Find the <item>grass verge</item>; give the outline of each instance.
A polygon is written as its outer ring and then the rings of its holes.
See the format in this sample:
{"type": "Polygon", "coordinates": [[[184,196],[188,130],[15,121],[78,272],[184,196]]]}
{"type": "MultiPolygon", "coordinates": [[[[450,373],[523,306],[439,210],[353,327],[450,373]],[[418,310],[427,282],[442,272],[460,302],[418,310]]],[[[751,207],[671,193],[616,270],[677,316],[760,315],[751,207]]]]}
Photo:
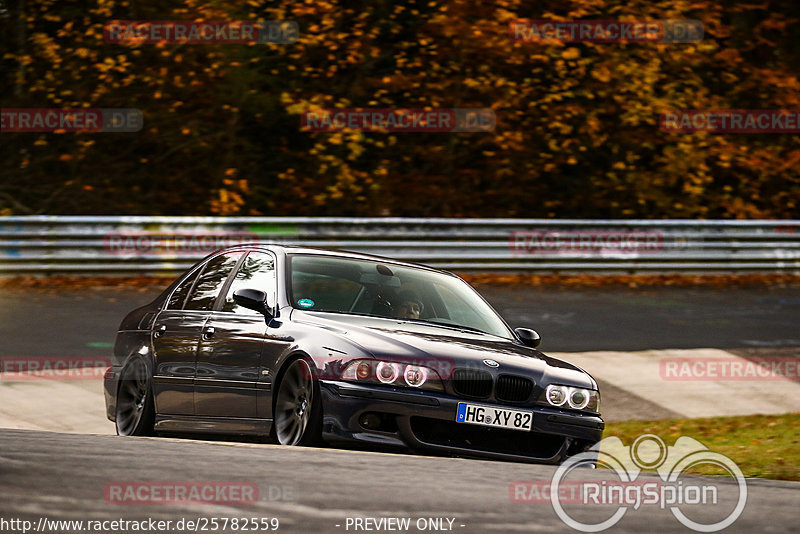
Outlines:
{"type": "MultiPolygon", "coordinates": [[[[679,436],[691,437],[701,442],[711,450],[726,455],[738,465],[746,477],[765,478],[783,480],[800,481],[800,412],[780,415],[759,415],[686,419],[671,419],[643,421],[608,422],[603,437],[618,436],[626,446],[631,444],[635,438],[643,434],[653,434],[662,438],[667,446],[672,446],[679,436]]],[[[701,466],[688,472],[706,475],[719,473],[718,469],[701,466]]]]}

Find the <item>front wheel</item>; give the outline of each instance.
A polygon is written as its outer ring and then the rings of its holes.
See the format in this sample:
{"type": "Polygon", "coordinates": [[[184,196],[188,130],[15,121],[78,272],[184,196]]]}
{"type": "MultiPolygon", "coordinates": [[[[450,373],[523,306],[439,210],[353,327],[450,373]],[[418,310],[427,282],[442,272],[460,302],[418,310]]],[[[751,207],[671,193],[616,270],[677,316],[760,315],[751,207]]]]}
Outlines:
{"type": "Polygon", "coordinates": [[[146,364],[142,359],[136,358],[129,363],[121,373],[117,398],[115,422],[117,434],[123,436],[140,436],[153,434],[155,416],[151,382],[146,364]]]}
{"type": "Polygon", "coordinates": [[[279,384],[274,407],[273,418],[274,437],[277,443],[284,445],[316,445],[321,443],[321,396],[310,365],[305,359],[297,359],[289,364],[279,384]]]}

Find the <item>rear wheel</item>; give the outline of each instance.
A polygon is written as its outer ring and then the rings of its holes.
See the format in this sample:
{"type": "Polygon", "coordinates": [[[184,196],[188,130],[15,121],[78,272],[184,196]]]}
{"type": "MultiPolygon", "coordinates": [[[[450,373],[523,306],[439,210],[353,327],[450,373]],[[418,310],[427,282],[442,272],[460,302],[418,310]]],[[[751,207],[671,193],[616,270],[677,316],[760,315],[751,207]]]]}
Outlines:
{"type": "Polygon", "coordinates": [[[274,407],[273,418],[273,434],[276,441],[283,445],[316,445],[321,443],[321,401],[318,384],[314,381],[314,377],[310,364],[304,359],[298,359],[291,362],[283,375],[279,384],[274,407]]]}
{"type": "Polygon", "coordinates": [[[116,407],[116,430],[118,435],[127,436],[132,435],[137,436],[153,434],[154,422],[155,417],[151,383],[148,370],[144,360],[136,358],[125,367],[120,376],[116,407]]]}

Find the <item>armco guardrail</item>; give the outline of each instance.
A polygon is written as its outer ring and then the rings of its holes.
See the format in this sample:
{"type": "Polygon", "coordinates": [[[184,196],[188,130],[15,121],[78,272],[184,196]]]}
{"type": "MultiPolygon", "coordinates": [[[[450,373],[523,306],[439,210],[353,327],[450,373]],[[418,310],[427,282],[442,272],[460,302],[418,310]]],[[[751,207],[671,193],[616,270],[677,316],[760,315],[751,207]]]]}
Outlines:
{"type": "Polygon", "coordinates": [[[712,273],[749,272],[800,273],[800,221],[758,221],[483,219],[276,217],[159,217],[20,216],[0,218],[0,275],[37,274],[173,274],[186,268],[215,249],[233,243],[258,241],[357,251],[421,263],[462,272],[619,273],[712,273]]]}

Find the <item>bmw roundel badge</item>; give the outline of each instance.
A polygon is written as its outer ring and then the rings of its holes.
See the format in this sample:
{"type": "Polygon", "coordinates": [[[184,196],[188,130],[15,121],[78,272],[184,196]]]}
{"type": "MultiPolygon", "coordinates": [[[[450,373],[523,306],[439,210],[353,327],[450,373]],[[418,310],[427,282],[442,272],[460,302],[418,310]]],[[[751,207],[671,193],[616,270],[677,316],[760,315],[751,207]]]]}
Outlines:
{"type": "Polygon", "coordinates": [[[494,368],[499,367],[499,363],[494,360],[490,359],[486,359],[482,362],[486,365],[494,368]]]}

